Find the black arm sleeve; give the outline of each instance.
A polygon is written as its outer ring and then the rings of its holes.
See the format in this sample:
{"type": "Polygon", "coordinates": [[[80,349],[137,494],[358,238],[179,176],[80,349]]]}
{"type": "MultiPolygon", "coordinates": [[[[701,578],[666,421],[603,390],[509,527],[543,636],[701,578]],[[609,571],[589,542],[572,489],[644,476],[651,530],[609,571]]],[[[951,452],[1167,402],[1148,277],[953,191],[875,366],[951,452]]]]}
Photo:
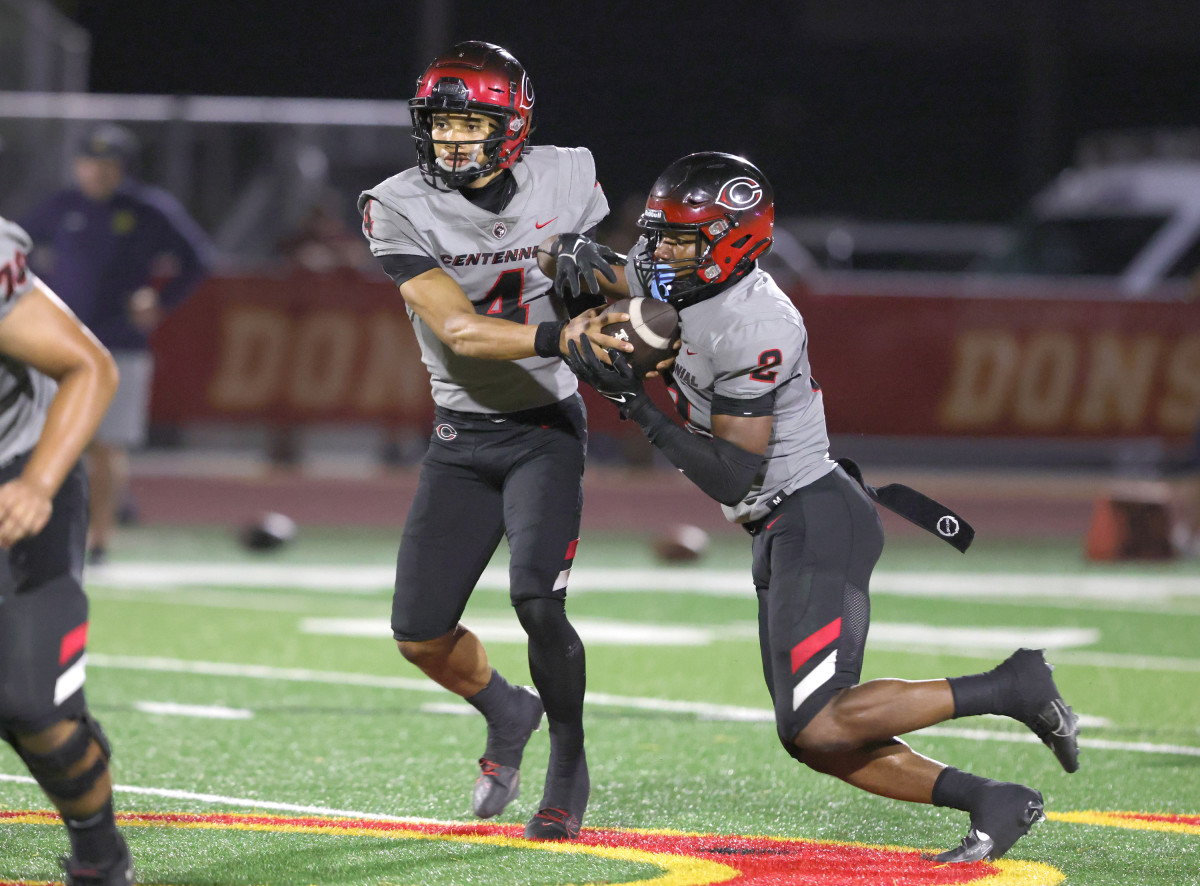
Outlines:
{"type": "Polygon", "coordinates": [[[439,266],[437,262],[429,256],[404,254],[386,254],[378,257],[384,270],[393,281],[397,287],[418,275],[439,266]]]}
{"type": "Polygon", "coordinates": [[[637,422],[650,442],[707,495],[725,505],[732,506],[741,501],[750,489],[762,465],[763,456],[748,451],[718,437],[708,438],[693,434],[664,415],[646,395],[636,397],[628,416],[637,422]]]}

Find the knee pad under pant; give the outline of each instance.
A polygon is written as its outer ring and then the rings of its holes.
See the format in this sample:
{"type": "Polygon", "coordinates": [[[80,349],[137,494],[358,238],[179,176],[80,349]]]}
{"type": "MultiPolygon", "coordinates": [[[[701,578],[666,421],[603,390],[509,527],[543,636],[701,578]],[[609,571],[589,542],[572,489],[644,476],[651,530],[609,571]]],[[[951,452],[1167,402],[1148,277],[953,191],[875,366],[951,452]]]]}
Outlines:
{"type": "Polygon", "coordinates": [[[13,743],[33,777],[46,793],[57,799],[74,800],[87,794],[108,769],[108,761],[111,756],[111,747],[98,722],[86,713],[76,722],[76,727],[62,744],[48,752],[34,753],[26,750],[17,742],[13,743]],[[93,764],[80,773],[72,775],[67,774],[87,756],[93,738],[100,748],[101,754],[93,764]]]}
{"type": "Polygon", "coordinates": [[[558,638],[566,638],[575,636],[574,628],[570,624],[565,614],[565,601],[548,598],[534,598],[524,600],[517,604],[515,608],[518,619],[526,633],[532,638],[551,640],[558,638]]]}

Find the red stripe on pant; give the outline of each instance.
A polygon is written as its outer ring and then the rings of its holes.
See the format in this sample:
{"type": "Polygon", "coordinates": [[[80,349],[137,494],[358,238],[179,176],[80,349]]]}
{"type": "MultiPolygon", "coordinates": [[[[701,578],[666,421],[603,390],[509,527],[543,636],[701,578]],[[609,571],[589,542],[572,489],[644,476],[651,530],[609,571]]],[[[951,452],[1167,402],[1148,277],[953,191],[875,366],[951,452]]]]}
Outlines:
{"type": "Polygon", "coordinates": [[[804,664],[821,650],[837,639],[840,634],[841,623],[842,619],[840,617],[817,631],[792,648],[791,655],[791,664],[793,674],[797,672],[804,664]]]}
{"type": "Polygon", "coordinates": [[[59,664],[64,665],[85,648],[87,639],[88,623],[84,622],[64,635],[60,645],[59,664]]]}

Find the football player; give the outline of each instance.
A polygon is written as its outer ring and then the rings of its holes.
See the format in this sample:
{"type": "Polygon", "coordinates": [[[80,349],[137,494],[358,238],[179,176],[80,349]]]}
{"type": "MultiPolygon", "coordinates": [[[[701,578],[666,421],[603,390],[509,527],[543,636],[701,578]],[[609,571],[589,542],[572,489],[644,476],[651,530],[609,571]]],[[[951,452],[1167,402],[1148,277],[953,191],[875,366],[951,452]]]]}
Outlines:
{"type": "MultiPolygon", "coordinates": [[[[981,778],[918,755],[897,736],[957,717],[993,713],[1018,719],[1041,737],[1069,773],[1078,769],[1076,719],[1061,697],[1041,652],[1022,649],[985,674],[922,681],[879,679],[859,683],[869,618],[869,579],[883,546],[882,524],[872,503],[877,500],[930,529],[952,537],[965,530],[960,518],[906,487],[866,487],[854,463],[830,460],[820,387],[810,371],[805,325],[795,306],[756,261],[773,243],[773,192],[762,171],[742,157],[698,152],[672,163],[656,181],[638,223],[645,233],[631,253],[624,281],[631,293],[664,298],[680,310],[682,346],[672,373],[671,392],[686,426],[673,422],[654,405],[624,358],[614,353],[611,364],[600,361],[587,340],[570,343],[570,365],[641,427],[651,443],[752,535],[752,575],[758,598],[761,657],[781,742],[789,754],[808,767],[883,797],[961,809],[969,814],[971,828],[959,846],[936,856],[942,862],[963,862],[999,858],[1044,815],[1042,795],[1033,788],[981,778]]],[[[961,550],[970,542],[950,539],[961,550]]]]}
{"type": "Polygon", "coordinates": [[[26,258],[32,244],[24,229],[0,217],[0,734],[15,750],[64,819],[72,853],[61,860],[69,886],[126,886],[133,883],[133,861],[115,822],[107,740],[98,723],[89,714],[84,695],[88,606],[81,582],[87,527],[87,483],[79,460],[117,389],[117,367],[106,349],[27,267],[26,258]]]}
{"type": "Polygon", "coordinates": [[[467,699],[487,720],[487,739],[473,793],[473,812],[484,819],[497,815],[518,795],[522,751],[545,711],[549,726],[550,756],[541,804],[524,831],[530,840],[576,838],[590,794],[582,715],[585,680],[584,647],[565,614],[565,598],[580,525],[586,425],[576,380],[560,358],[569,340],[586,336],[602,349],[631,347],[600,332],[595,282],[570,294],[567,304],[552,291],[552,280],[542,271],[606,274],[605,286],[616,278],[592,240],[584,237],[609,211],[587,148],[529,147],[535,94],[529,76],[511,53],[491,43],[472,41],[458,44],[433,62],[420,78],[410,106],[418,164],[360,195],[364,234],[403,298],[431,379],[436,421],[399,548],[391,627],[402,655],[443,687],[467,699]],[[537,692],[510,685],[490,664],[479,638],[460,622],[466,602],[503,536],[509,541],[511,602],[528,637],[528,664],[537,692]]]}

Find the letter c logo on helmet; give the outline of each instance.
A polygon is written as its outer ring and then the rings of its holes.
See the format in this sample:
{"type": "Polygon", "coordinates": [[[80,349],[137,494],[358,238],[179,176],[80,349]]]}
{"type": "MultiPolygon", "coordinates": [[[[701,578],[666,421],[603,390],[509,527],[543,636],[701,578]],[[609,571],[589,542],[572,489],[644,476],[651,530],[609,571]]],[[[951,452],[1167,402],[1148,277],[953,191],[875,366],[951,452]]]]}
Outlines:
{"type": "Polygon", "coordinates": [[[763,195],[763,189],[760,183],[751,178],[742,176],[730,180],[724,184],[714,202],[719,205],[735,211],[750,209],[759,203],[763,195]]]}

